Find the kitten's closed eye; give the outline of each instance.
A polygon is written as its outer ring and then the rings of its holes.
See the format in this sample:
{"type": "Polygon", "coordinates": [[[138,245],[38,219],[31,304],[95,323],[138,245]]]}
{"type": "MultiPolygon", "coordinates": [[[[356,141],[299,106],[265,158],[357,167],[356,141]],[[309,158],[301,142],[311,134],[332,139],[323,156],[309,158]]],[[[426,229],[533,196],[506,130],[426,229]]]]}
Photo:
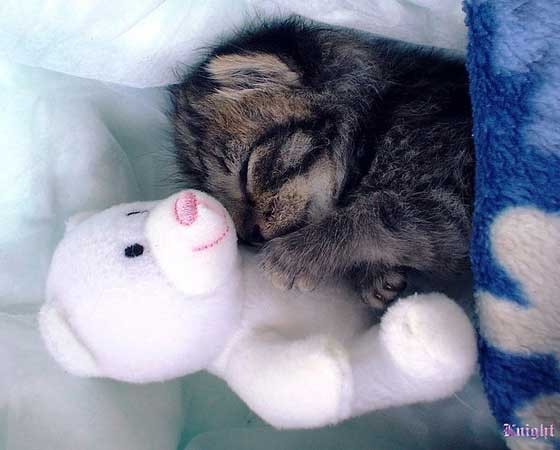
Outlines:
{"type": "Polygon", "coordinates": [[[325,146],[320,146],[321,138],[319,130],[314,136],[314,130],[299,128],[292,126],[276,127],[259,140],[252,150],[247,162],[240,175],[245,195],[247,201],[242,221],[237,224],[243,238],[251,242],[259,242],[266,241],[298,229],[317,215],[319,211],[328,209],[333,202],[334,165],[327,155],[325,146]]]}

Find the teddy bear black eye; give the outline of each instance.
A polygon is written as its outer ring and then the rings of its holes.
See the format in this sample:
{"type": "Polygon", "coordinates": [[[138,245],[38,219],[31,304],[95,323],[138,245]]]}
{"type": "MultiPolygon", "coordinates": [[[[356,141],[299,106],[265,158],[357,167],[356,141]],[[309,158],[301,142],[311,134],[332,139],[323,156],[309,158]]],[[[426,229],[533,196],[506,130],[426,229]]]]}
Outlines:
{"type": "Polygon", "coordinates": [[[128,216],[137,215],[135,214],[140,214],[148,212],[147,210],[143,210],[141,211],[133,211],[126,214],[128,216]]]}
{"type": "Polygon", "coordinates": [[[124,253],[126,257],[131,258],[137,257],[142,255],[144,251],[144,247],[141,245],[137,243],[133,244],[133,245],[126,247],[124,253]]]}

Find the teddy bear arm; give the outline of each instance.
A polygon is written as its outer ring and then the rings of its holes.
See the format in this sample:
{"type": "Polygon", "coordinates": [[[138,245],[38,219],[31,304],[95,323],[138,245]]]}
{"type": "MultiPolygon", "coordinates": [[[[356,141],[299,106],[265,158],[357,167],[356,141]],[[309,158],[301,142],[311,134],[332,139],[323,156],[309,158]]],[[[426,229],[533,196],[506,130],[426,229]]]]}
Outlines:
{"type": "Polygon", "coordinates": [[[231,387],[247,404],[260,417],[277,428],[314,428],[337,422],[347,415],[351,394],[351,375],[348,352],[335,340],[321,334],[303,339],[289,339],[273,329],[261,329],[248,332],[238,339],[229,352],[228,361],[221,374],[231,387]]]}

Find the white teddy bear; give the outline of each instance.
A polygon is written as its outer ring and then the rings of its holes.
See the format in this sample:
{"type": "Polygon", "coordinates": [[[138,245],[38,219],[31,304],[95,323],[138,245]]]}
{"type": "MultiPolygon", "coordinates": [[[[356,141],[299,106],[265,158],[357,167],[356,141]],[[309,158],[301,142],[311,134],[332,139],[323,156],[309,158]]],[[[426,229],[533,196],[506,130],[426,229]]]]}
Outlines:
{"type": "Polygon", "coordinates": [[[310,428],[331,424],[375,409],[443,398],[459,390],[471,375],[476,362],[476,346],[473,328],[461,308],[442,294],[419,295],[398,301],[385,313],[379,326],[370,324],[367,311],[349,290],[329,286],[305,293],[277,290],[261,275],[255,255],[238,247],[233,221],[220,203],[204,193],[188,189],[162,201],[125,204],[92,215],[82,214],[70,220],[64,237],[54,254],[47,284],[47,301],[40,313],[40,327],[48,350],[67,371],[80,376],[103,377],[138,383],[165,380],[205,369],[224,379],[255,413],[277,428],[310,428]]]}

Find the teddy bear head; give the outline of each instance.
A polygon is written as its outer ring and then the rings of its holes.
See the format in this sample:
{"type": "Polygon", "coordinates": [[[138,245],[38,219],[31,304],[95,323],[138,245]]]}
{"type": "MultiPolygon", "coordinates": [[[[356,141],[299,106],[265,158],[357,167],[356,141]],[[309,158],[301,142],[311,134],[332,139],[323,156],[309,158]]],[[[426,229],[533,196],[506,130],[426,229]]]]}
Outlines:
{"type": "Polygon", "coordinates": [[[47,282],[47,300],[39,315],[41,332],[50,351],[62,366],[75,375],[110,377],[132,382],[143,382],[171,378],[205,368],[220,352],[225,341],[236,325],[241,307],[238,293],[239,267],[236,233],[231,218],[221,204],[211,197],[198,191],[186,190],[159,202],[142,202],[119,205],[98,213],[77,215],[68,222],[66,232],[54,254],[47,282]]]}

